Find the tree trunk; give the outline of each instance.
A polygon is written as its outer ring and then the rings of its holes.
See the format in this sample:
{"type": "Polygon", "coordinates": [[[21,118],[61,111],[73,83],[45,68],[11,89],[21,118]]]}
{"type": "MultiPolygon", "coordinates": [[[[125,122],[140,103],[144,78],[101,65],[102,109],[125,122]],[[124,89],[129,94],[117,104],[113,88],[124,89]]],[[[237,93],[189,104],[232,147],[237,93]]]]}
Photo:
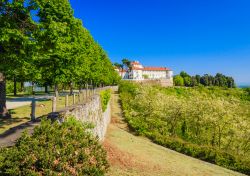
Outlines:
{"type": "Polygon", "coordinates": [[[17,94],[17,83],[15,75],[14,77],[14,81],[13,79],[14,83],[14,96],[18,95],[17,94]]]}
{"type": "Polygon", "coordinates": [[[10,117],[10,113],[9,115],[6,105],[6,85],[5,78],[3,74],[4,73],[0,73],[0,118],[6,118],[10,117]]]}
{"type": "Polygon", "coordinates": [[[32,82],[32,95],[35,95],[34,86],[34,82],[32,82]]]}
{"type": "Polygon", "coordinates": [[[24,82],[22,80],[21,85],[21,92],[24,92],[24,82]]]}
{"type": "Polygon", "coordinates": [[[48,90],[48,86],[49,85],[45,84],[45,93],[49,93],[48,90]]]}
{"type": "Polygon", "coordinates": [[[58,89],[58,84],[55,84],[54,90],[55,94],[55,97],[58,97],[59,96],[58,89]]]}

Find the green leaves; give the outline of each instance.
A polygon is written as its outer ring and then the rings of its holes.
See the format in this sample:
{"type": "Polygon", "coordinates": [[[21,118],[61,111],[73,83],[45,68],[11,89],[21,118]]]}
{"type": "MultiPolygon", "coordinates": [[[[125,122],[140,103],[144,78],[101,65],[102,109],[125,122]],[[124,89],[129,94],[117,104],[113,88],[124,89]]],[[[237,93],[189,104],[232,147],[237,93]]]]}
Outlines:
{"type": "Polygon", "coordinates": [[[111,97],[111,90],[109,89],[105,90],[104,90],[100,92],[101,101],[102,107],[102,111],[105,112],[106,110],[111,97]]]}
{"type": "Polygon", "coordinates": [[[83,27],[81,20],[77,19],[73,16],[73,10],[68,0],[56,1],[58,0],[40,0],[18,1],[13,1],[7,0],[2,2],[0,10],[0,41],[1,51],[0,55],[1,59],[0,70],[6,74],[7,79],[12,79],[14,74],[18,80],[42,83],[46,82],[50,85],[59,83],[66,84],[70,82],[92,82],[96,84],[112,84],[116,82],[118,75],[115,71],[108,57],[99,44],[95,42],[90,33],[87,29],[83,27]],[[36,21],[31,20],[33,15],[36,15],[36,21]]]}
{"type": "Polygon", "coordinates": [[[73,118],[69,118],[64,124],[52,123],[49,121],[43,120],[40,126],[35,128],[33,135],[31,136],[24,134],[22,136],[17,142],[15,146],[10,148],[0,149],[0,175],[9,175],[13,176],[18,175],[104,175],[108,168],[108,163],[106,157],[106,153],[98,141],[89,131],[89,124],[84,124],[78,121],[73,118]]]}
{"type": "Polygon", "coordinates": [[[142,85],[125,81],[120,84],[119,89],[120,95],[122,102],[122,106],[126,120],[129,124],[138,134],[147,136],[154,141],[162,145],[178,151],[222,166],[249,174],[250,172],[250,147],[249,143],[250,129],[250,103],[245,97],[249,95],[246,90],[236,89],[226,89],[217,87],[175,88],[165,88],[156,86],[142,85]],[[210,153],[216,156],[211,157],[210,153]]]}

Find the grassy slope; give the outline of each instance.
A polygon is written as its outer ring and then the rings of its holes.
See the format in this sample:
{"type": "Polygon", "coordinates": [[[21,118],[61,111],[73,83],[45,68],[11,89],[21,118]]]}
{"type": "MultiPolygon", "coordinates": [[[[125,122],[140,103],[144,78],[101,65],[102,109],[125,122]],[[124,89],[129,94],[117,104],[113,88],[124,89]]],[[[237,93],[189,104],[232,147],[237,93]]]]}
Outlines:
{"type": "Polygon", "coordinates": [[[108,157],[111,164],[110,173],[109,171],[108,175],[113,176],[121,176],[130,175],[137,176],[146,175],[144,176],[160,175],[164,176],[169,175],[237,175],[241,175],[241,174],[225,169],[221,167],[204,162],[184,155],[157,145],[144,138],[136,136],[130,133],[127,128],[126,123],[122,121],[121,110],[118,101],[118,95],[114,93],[112,101],[112,123],[109,127],[104,145],[108,152],[108,157]]]}

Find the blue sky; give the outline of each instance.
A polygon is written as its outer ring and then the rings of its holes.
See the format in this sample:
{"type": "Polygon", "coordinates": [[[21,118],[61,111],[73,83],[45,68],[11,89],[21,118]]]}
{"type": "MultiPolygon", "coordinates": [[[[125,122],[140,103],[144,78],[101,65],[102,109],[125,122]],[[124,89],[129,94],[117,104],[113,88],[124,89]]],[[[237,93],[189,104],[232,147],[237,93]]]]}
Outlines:
{"type": "Polygon", "coordinates": [[[98,41],[106,51],[113,62],[118,62],[123,58],[128,58],[132,60],[138,60],[143,64],[147,66],[166,66],[172,68],[177,73],[184,70],[191,74],[203,74],[205,73],[214,74],[218,72],[234,77],[238,84],[246,83],[250,85],[250,0],[104,0],[70,0],[76,17],[82,19],[85,27],[90,30],[96,41],[98,41]]]}

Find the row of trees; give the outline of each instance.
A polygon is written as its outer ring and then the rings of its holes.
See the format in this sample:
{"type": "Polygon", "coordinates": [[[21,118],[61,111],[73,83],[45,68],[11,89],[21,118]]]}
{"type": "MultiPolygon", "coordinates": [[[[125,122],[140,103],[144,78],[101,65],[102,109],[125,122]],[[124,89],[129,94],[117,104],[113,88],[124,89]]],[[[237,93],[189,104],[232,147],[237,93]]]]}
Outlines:
{"type": "Polygon", "coordinates": [[[234,79],[231,77],[226,76],[220,73],[218,73],[214,76],[207,74],[206,74],[202,76],[199,75],[191,76],[185,72],[183,71],[178,75],[174,76],[174,82],[175,86],[183,86],[192,87],[201,85],[206,86],[212,86],[225,87],[232,88],[236,87],[234,79]]]}
{"type": "Polygon", "coordinates": [[[68,0],[63,0],[59,1],[55,0],[0,0],[0,90],[1,97],[0,106],[0,115],[6,116],[5,95],[5,87],[6,81],[11,80],[15,82],[23,82],[27,81],[45,86],[54,86],[56,95],[58,92],[58,85],[61,84],[72,86],[72,83],[78,84],[79,88],[83,85],[91,82],[95,86],[102,84],[107,85],[114,84],[119,80],[119,76],[115,71],[107,55],[100,45],[94,40],[88,30],[84,28],[81,20],[75,18],[70,4],[68,0]]]}

